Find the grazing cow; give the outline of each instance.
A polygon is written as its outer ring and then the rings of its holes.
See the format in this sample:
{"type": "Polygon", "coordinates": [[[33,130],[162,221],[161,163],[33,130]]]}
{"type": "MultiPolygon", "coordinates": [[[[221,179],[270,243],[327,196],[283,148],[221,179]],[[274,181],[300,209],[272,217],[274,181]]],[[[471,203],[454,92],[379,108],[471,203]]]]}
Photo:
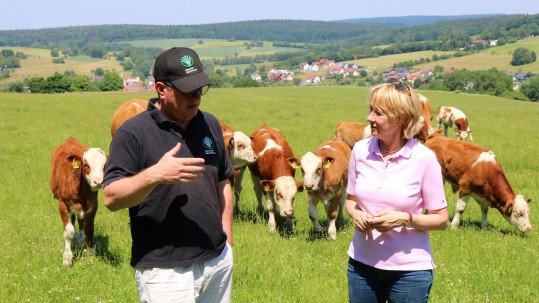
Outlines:
{"type": "Polygon", "coordinates": [[[115,133],[125,121],[129,119],[146,110],[148,105],[148,101],[142,100],[132,99],[134,100],[129,100],[125,102],[118,107],[113,115],[111,126],[111,136],[113,137],[115,133]]]}
{"type": "Polygon", "coordinates": [[[528,216],[530,199],[526,200],[521,194],[515,195],[497,159],[492,151],[478,146],[472,143],[445,137],[436,133],[424,144],[434,151],[441,166],[444,180],[450,183],[454,192],[458,192],[458,198],[456,208],[456,213],[451,223],[452,230],[458,228],[460,218],[466,207],[470,195],[480,204],[482,212],[481,224],[483,228],[487,226],[487,214],[489,207],[496,208],[508,222],[517,227],[520,231],[525,232],[532,229],[528,216]]]}
{"type": "Polygon", "coordinates": [[[262,200],[263,193],[266,198],[266,204],[269,214],[268,226],[271,233],[276,230],[275,214],[274,207],[278,207],[280,211],[280,215],[286,218],[287,224],[293,231],[293,218],[294,214],[293,207],[293,202],[298,190],[301,190],[302,184],[295,182],[295,169],[289,164],[288,159],[293,158],[293,153],[284,136],[280,131],[265,124],[251,134],[252,145],[257,157],[256,161],[248,166],[252,176],[254,190],[257,197],[259,210],[263,211],[262,200]]]}
{"type": "Polygon", "coordinates": [[[369,124],[345,121],[340,121],[337,125],[335,129],[335,138],[344,141],[352,150],[355,143],[361,140],[366,138],[371,137],[371,128],[369,124]]]}
{"type": "Polygon", "coordinates": [[[97,191],[101,188],[107,156],[100,148],[89,148],[81,144],[71,136],[66,142],[56,148],[53,152],[51,162],[50,185],[54,198],[58,200],[59,206],[59,211],[63,224],[65,246],[63,256],[63,266],[71,266],[73,257],[71,249],[71,244],[75,235],[75,219],[78,220],[79,228],[78,239],[84,238],[87,248],[92,252],[94,248],[93,238],[94,234],[94,220],[98,206],[97,191]]]}
{"type": "Polygon", "coordinates": [[[336,240],[336,219],[343,221],[342,213],[342,209],[346,197],[345,190],[347,184],[348,172],[348,168],[351,150],[345,142],[337,139],[333,139],[322,143],[314,152],[307,152],[303,157],[290,160],[294,167],[300,167],[303,178],[304,189],[308,192],[308,212],[315,232],[323,232],[324,228],[319,224],[318,217],[317,206],[320,200],[323,201],[328,219],[328,223],[327,228],[330,239],[336,240]]]}
{"type": "Polygon", "coordinates": [[[438,109],[437,124],[437,128],[441,128],[442,123],[444,126],[444,133],[447,137],[447,132],[449,127],[454,127],[456,134],[456,138],[460,140],[466,140],[469,135],[469,140],[473,142],[472,132],[471,131],[468,124],[468,119],[464,113],[460,110],[456,108],[452,107],[444,106],[440,106],[438,109]]]}
{"type": "Polygon", "coordinates": [[[220,122],[224,139],[225,146],[231,161],[234,167],[235,171],[234,175],[230,179],[231,185],[234,189],[234,193],[236,202],[236,206],[238,206],[241,190],[242,192],[242,181],[244,174],[247,165],[252,163],[257,159],[252,148],[251,139],[247,135],[240,131],[235,131],[227,124],[221,121],[220,122]]]}

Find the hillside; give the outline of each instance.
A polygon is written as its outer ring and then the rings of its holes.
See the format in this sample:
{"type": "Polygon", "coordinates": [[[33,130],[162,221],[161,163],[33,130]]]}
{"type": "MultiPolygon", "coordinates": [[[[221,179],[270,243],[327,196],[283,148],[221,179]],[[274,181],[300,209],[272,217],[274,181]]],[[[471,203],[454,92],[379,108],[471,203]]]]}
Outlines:
{"type": "Polygon", "coordinates": [[[496,16],[498,16],[494,14],[486,14],[482,15],[459,15],[453,16],[437,15],[433,16],[417,15],[413,16],[391,17],[385,17],[363,18],[352,19],[336,20],[333,22],[339,22],[361,24],[371,25],[375,26],[379,26],[396,27],[401,26],[422,25],[429,24],[441,21],[452,20],[472,19],[496,16]]]}
{"type": "MultiPolygon", "coordinates": [[[[415,70],[428,69],[433,69],[437,65],[443,67],[446,71],[451,69],[486,70],[493,68],[504,71],[521,72],[531,72],[539,75],[539,61],[533,63],[515,67],[509,64],[512,58],[512,52],[519,47],[523,47],[539,53],[539,38],[529,38],[519,40],[515,43],[507,44],[502,46],[492,47],[475,53],[460,57],[453,57],[444,60],[434,61],[413,66],[415,70]]],[[[417,52],[407,53],[383,56],[374,58],[369,58],[351,61],[355,64],[372,68],[379,72],[386,68],[398,63],[411,60],[418,60],[422,58],[430,58],[434,55],[452,54],[454,52],[448,51],[419,51],[417,52]]]]}
{"type": "Polygon", "coordinates": [[[59,47],[82,47],[93,44],[148,39],[212,39],[257,40],[279,42],[318,44],[347,41],[359,45],[376,45],[433,40],[438,40],[442,37],[454,34],[472,36],[488,31],[492,33],[503,31],[507,32],[518,29],[527,24],[538,24],[539,19],[539,15],[476,15],[442,19],[435,16],[417,16],[390,18],[378,20],[372,17],[369,23],[364,19],[344,20],[337,22],[330,22],[299,20],[265,20],[219,23],[214,24],[161,26],[157,25],[113,25],[79,26],[30,30],[0,30],[0,46],[42,47],[47,49],[51,44],[59,47]],[[392,19],[396,24],[409,24],[396,28],[380,25],[379,21],[389,23],[392,19]]]}

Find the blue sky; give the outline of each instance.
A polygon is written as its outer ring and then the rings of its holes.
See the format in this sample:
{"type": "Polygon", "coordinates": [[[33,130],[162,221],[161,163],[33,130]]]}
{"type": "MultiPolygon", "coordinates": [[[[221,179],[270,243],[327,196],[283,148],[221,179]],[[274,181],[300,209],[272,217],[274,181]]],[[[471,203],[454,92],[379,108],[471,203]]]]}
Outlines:
{"type": "Polygon", "coordinates": [[[327,21],[360,18],[425,15],[443,15],[506,14],[539,14],[539,0],[410,0],[404,1],[357,0],[263,0],[195,0],[191,1],[173,0],[142,1],[138,0],[93,0],[89,1],[71,0],[30,0],[18,1],[2,0],[0,19],[0,30],[46,28],[85,25],[116,24],[182,25],[270,19],[311,20],[327,21]]]}

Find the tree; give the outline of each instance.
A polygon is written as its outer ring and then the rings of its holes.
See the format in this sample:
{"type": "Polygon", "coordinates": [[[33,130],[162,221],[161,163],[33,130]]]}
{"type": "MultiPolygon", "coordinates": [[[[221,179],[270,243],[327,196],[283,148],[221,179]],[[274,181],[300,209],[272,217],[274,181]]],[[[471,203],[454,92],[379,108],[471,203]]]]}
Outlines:
{"type": "Polygon", "coordinates": [[[530,99],[530,100],[535,102],[539,101],[539,78],[535,77],[525,82],[521,85],[520,91],[530,99]]]}
{"type": "Polygon", "coordinates": [[[119,90],[123,88],[123,81],[119,75],[117,73],[113,72],[107,72],[103,77],[103,79],[100,84],[100,90],[103,91],[115,91],[119,90]]]}
{"type": "Polygon", "coordinates": [[[76,92],[78,92],[87,91],[89,86],[89,81],[87,77],[81,75],[77,75],[73,77],[72,78],[71,91],[76,92]]]}
{"type": "Polygon", "coordinates": [[[233,87],[237,88],[238,87],[258,87],[260,86],[258,82],[249,77],[245,77],[240,79],[239,78],[236,82],[235,80],[233,87]]]}
{"type": "Polygon", "coordinates": [[[511,65],[516,66],[528,64],[536,61],[536,54],[535,52],[523,47],[518,47],[520,48],[515,49],[513,53],[513,56],[511,61],[511,65]]]}
{"type": "Polygon", "coordinates": [[[46,89],[45,93],[63,93],[71,91],[72,80],[64,75],[59,73],[55,73],[55,75],[48,77],[46,81],[47,83],[46,89]]]}
{"type": "Polygon", "coordinates": [[[42,77],[33,77],[28,80],[28,85],[30,92],[35,93],[45,93],[46,91],[47,81],[42,77]]]}

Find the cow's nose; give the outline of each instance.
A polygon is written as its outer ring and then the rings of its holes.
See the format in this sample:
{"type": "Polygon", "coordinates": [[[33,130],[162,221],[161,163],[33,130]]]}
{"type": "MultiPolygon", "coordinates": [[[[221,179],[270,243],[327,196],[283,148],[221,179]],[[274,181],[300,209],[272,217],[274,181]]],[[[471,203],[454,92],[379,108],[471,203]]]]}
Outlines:
{"type": "Polygon", "coordinates": [[[94,184],[99,185],[101,185],[103,181],[103,178],[97,177],[93,179],[94,184]]]}
{"type": "Polygon", "coordinates": [[[293,215],[293,210],[291,209],[287,209],[289,210],[285,210],[284,213],[286,217],[292,217],[293,215]]]}

